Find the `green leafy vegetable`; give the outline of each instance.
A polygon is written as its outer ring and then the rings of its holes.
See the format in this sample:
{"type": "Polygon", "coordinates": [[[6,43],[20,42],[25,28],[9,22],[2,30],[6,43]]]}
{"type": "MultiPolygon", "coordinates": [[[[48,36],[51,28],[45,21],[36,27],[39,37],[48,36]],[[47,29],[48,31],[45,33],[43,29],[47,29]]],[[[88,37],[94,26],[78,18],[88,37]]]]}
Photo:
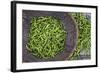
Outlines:
{"type": "Polygon", "coordinates": [[[28,42],[26,46],[29,51],[35,56],[37,56],[37,57],[46,59],[55,57],[58,53],[64,50],[65,41],[66,37],[66,31],[64,31],[63,26],[60,20],[54,17],[50,16],[42,16],[40,17],[34,17],[31,22],[31,25],[28,38],[28,42]]]}

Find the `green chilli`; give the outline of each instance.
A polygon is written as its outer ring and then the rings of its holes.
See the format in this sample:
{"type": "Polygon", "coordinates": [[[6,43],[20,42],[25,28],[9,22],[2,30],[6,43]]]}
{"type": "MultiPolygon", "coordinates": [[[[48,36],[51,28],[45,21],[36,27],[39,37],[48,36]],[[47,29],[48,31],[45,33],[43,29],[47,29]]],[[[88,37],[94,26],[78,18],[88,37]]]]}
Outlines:
{"type": "Polygon", "coordinates": [[[65,43],[66,37],[66,33],[68,33],[64,30],[62,22],[58,18],[50,16],[39,16],[41,17],[36,17],[32,18],[31,23],[31,24],[28,36],[28,41],[26,46],[29,51],[35,56],[40,58],[47,59],[55,57],[56,55],[64,50],[65,43]]]}
{"type": "Polygon", "coordinates": [[[84,55],[89,53],[90,55],[91,41],[91,25],[90,21],[86,18],[87,17],[82,14],[84,13],[72,13],[72,15],[77,23],[78,25],[79,34],[78,32],[79,36],[78,37],[78,44],[75,51],[74,52],[70,58],[71,59],[75,60],[76,58],[76,60],[79,59],[80,55],[80,54],[83,50],[85,52],[84,55]]]}

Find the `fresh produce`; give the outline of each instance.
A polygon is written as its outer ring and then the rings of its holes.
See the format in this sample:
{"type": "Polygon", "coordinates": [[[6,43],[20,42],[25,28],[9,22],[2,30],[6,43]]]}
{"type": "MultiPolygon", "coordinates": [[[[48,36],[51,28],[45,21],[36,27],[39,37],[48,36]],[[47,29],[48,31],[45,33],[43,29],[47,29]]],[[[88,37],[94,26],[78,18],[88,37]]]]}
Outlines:
{"type": "Polygon", "coordinates": [[[82,52],[84,52],[84,56],[85,55],[89,54],[90,55],[91,41],[91,25],[90,21],[86,18],[87,17],[82,14],[84,13],[72,13],[72,15],[74,18],[78,25],[78,29],[79,33],[77,34],[79,34],[78,38],[78,42],[77,47],[73,54],[71,55],[70,59],[74,60],[73,59],[75,60],[76,58],[76,60],[79,59],[81,51],[82,52]]]}
{"type": "Polygon", "coordinates": [[[32,54],[37,57],[40,58],[47,59],[55,57],[58,53],[62,52],[64,49],[66,37],[66,32],[63,28],[63,24],[62,23],[58,18],[50,16],[39,16],[41,17],[36,17],[32,18],[31,24],[28,37],[28,41],[26,46],[27,48],[31,53],[32,54]]]}

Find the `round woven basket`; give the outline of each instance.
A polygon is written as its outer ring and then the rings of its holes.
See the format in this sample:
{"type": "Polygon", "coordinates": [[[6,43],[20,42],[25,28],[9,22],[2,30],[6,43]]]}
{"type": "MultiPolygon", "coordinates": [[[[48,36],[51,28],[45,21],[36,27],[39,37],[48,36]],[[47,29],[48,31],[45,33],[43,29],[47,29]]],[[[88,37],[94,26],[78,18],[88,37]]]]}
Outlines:
{"type": "Polygon", "coordinates": [[[37,62],[52,61],[60,61],[67,60],[74,51],[76,47],[78,38],[78,29],[77,25],[74,20],[73,18],[69,13],[65,12],[60,12],[46,11],[37,11],[27,10],[23,10],[22,14],[23,18],[22,17],[23,22],[22,20],[23,28],[23,34],[22,38],[23,40],[22,39],[23,43],[22,47],[23,49],[22,51],[23,57],[22,61],[25,62],[37,62]],[[67,34],[66,40],[65,47],[63,52],[61,52],[54,57],[55,58],[45,59],[41,59],[32,55],[26,48],[26,46],[28,38],[27,39],[29,32],[30,26],[30,22],[33,17],[38,17],[41,16],[51,16],[59,18],[63,24],[65,32],[66,30],[67,32],[66,36],[67,34]]]}

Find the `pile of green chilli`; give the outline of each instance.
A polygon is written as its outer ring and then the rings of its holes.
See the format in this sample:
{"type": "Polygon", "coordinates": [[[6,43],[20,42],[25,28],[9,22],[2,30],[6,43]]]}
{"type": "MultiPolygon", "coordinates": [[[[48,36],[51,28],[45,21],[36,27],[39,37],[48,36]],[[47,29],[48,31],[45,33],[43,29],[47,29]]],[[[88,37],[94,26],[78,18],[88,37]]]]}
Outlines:
{"type": "Polygon", "coordinates": [[[64,48],[66,37],[66,32],[63,28],[63,24],[62,23],[58,18],[50,16],[39,16],[41,17],[36,17],[32,18],[31,24],[28,36],[28,41],[26,46],[29,51],[35,56],[40,58],[47,59],[55,57],[56,55],[64,50],[64,48]]]}
{"type": "Polygon", "coordinates": [[[70,58],[70,59],[75,60],[76,58],[76,60],[80,58],[81,53],[84,52],[83,54],[84,56],[87,55],[85,56],[90,55],[91,41],[91,25],[90,20],[87,19],[86,16],[83,15],[83,13],[72,13],[72,15],[77,23],[78,25],[78,31],[79,29],[78,33],[79,31],[78,35],[79,33],[78,39],[78,43],[75,51],[70,58]]]}

